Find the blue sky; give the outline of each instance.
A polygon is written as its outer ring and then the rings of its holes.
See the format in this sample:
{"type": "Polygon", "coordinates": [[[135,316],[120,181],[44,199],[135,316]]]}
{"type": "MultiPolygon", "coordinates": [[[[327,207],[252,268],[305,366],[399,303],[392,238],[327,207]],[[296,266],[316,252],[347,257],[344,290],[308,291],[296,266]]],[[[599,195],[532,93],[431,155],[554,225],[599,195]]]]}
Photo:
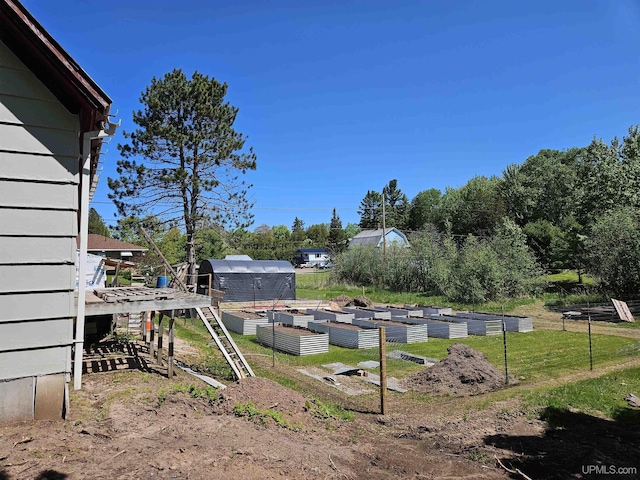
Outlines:
{"type": "MultiPolygon", "coordinates": [[[[607,141],[625,135],[629,126],[640,123],[640,54],[640,3],[632,0],[518,2],[514,1],[297,1],[115,0],[97,3],[86,0],[22,0],[25,6],[113,99],[113,111],[118,111],[122,130],[133,130],[132,111],[139,108],[138,98],[153,76],[160,77],[177,67],[189,75],[196,70],[229,84],[228,100],[240,110],[235,128],[246,135],[258,158],[258,170],[249,174],[256,224],[291,225],[297,215],[308,226],[329,221],[334,207],[344,223],[360,221],[356,211],[367,190],[380,190],[393,177],[410,199],[423,189],[461,186],[474,175],[500,175],[508,163],[520,163],[543,148],[561,149],[587,145],[595,135],[607,141]]],[[[106,148],[102,180],[92,204],[111,226],[115,223],[105,177],[114,176],[121,133],[106,148]]]]}

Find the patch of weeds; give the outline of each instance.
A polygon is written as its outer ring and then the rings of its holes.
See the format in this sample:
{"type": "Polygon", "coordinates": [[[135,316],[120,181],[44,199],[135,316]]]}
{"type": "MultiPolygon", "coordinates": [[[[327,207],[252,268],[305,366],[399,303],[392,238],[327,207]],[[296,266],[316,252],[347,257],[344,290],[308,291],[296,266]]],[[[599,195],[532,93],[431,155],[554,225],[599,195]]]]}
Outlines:
{"type": "Polygon", "coordinates": [[[305,407],[314,417],[322,419],[335,418],[347,421],[351,421],[355,419],[355,412],[346,409],[339,404],[322,402],[322,401],[315,399],[311,401],[306,400],[305,407]]]}
{"type": "Polygon", "coordinates": [[[201,398],[206,400],[210,405],[214,405],[218,401],[220,397],[219,393],[217,389],[211,386],[207,386],[203,388],[196,387],[194,384],[187,384],[187,385],[179,383],[174,386],[171,390],[173,392],[182,392],[187,394],[193,398],[201,398]]]}
{"type": "Polygon", "coordinates": [[[474,448],[467,453],[467,458],[472,461],[477,462],[484,464],[487,464],[489,461],[489,457],[483,452],[478,449],[474,448]]]}
{"type": "Polygon", "coordinates": [[[163,390],[158,393],[157,406],[158,407],[160,407],[166,402],[167,392],[163,390]]]}
{"type": "Polygon", "coordinates": [[[235,374],[225,359],[220,356],[208,355],[201,360],[189,366],[192,368],[192,369],[215,378],[221,379],[229,381],[233,381],[236,379],[235,374]]]}
{"type": "Polygon", "coordinates": [[[267,426],[269,417],[280,427],[295,431],[299,430],[299,427],[290,424],[287,420],[283,418],[282,413],[271,409],[263,410],[258,409],[253,402],[244,403],[240,402],[234,405],[233,410],[234,415],[241,417],[246,417],[253,422],[263,426],[267,426]]]}

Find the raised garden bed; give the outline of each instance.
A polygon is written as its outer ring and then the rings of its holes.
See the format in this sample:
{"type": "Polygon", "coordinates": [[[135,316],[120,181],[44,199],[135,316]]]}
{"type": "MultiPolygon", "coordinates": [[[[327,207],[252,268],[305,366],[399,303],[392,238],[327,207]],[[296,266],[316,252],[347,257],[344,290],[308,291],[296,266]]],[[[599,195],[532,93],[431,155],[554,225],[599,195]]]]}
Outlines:
{"type": "Polygon", "coordinates": [[[428,328],[429,336],[433,338],[443,338],[447,339],[462,338],[468,338],[468,328],[466,323],[446,321],[444,316],[442,318],[434,316],[433,318],[412,318],[400,319],[399,321],[410,324],[415,324],[426,325],[428,328]]]}
{"type": "Polygon", "coordinates": [[[355,314],[351,313],[347,313],[343,311],[334,310],[316,309],[307,309],[306,312],[309,315],[313,315],[314,319],[319,320],[325,320],[350,324],[355,317],[355,314]]]}
{"type": "Polygon", "coordinates": [[[505,327],[508,332],[529,332],[533,331],[533,323],[530,317],[506,315],[504,317],[500,315],[476,312],[458,312],[456,316],[464,318],[486,321],[497,321],[502,322],[503,317],[504,318],[505,327]]]}
{"type": "Polygon", "coordinates": [[[378,308],[350,307],[344,307],[342,310],[345,312],[354,314],[356,318],[363,318],[389,320],[391,319],[391,313],[390,311],[378,308]]]}
{"type": "Polygon", "coordinates": [[[314,321],[308,323],[308,328],[313,331],[329,334],[329,344],[356,349],[372,348],[379,346],[379,335],[377,329],[372,329],[362,328],[355,325],[325,321],[314,321]]]}
{"type": "Polygon", "coordinates": [[[267,317],[256,312],[243,310],[241,311],[226,311],[222,311],[222,317],[221,319],[227,329],[243,335],[251,335],[256,334],[256,326],[270,323],[267,317]]]}
{"type": "Polygon", "coordinates": [[[283,352],[298,356],[310,355],[328,352],[329,340],[329,334],[314,332],[309,330],[280,324],[274,324],[272,325],[259,325],[256,327],[257,337],[257,341],[261,344],[283,352]]]}
{"type": "Polygon", "coordinates": [[[361,319],[356,318],[353,322],[354,325],[360,326],[366,328],[373,328],[384,327],[387,341],[402,343],[418,343],[428,341],[428,326],[425,324],[411,324],[394,321],[383,320],[361,319]]]}
{"type": "Polygon", "coordinates": [[[266,311],[270,322],[282,323],[284,325],[296,326],[306,328],[309,321],[313,321],[314,317],[313,316],[297,310],[293,310],[289,311],[266,311]]]}

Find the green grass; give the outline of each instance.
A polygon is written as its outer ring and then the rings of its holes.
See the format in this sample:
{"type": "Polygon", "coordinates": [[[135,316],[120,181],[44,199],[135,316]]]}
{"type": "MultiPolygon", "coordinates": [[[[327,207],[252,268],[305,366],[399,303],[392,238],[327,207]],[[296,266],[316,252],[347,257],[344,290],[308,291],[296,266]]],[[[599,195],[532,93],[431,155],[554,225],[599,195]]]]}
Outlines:
{"type": "MultiPolygon", "coordinates": [[[[589,369],[589,350],[588,337],[586,333],[556,331],[536,331],[527,333],[507,333],[508,368],[510,373],[520,378],[521,383],[531,383],[589,369]]],[[[444,358],[447,354],[447,348],[454,343],[463,343],[485,354],[491,363],[500,369],[504,368],[503,338],[500,334],[496,336],[471,336],[465,339],[443,339],[431,338],[428,342],[412,344],[387,343],[387,351],[397,349],[432,358],[444,358]]],[[[338,362],[354,366],[363,361],[379,359],[378,349],[349,349],[330,345],[328,353],[309,356],[294,356],[279,352],[275,353],[276,365],[284,365],[296,367],[317,366],[324,364],[338,362]]],[[[613,364],[637,355],[640,350],[640,342],[633,339],[604,335],[592,335],[594,367],[613,364]]],[[[256,343],[255,336],[231,335],[250,362],[252,354],[271,356],[273,351],[256,343]]],[[[423,366],[409,362],[387,358],[387,371],[389,375],[399,377],[421,370],[423,366]]],[[[268,377],[273,374],[271,369],[265,369],[260,373],[268,377]]]]}
{"type": "MultiPolygon", "coordinates": [[[[510,373],[520,378],[521,383],[531,383],[589,369],[589,346],[587,333],[536,330],[528,333],[507,333],[508,368],[510,373]]],[[[270,358],[274,355],[276,365],[295,367],[316,366],[337,362],[355,366],[360,362],[379,359],[378,349],[351,349],[330,345],[328,353],[308,356],[295,356],[272,350],[257,343],[255,334],[245,336],[231,332],[232,337],[249,362],[253,365],[252,358],[256,356],[265,357],[270,360],[259,364],[271,363],[270,358]]],[[[492,364],[499,368],[504,368],[503,335],[491,336],[470,336],[465,339],[446,339],[430,338],[428,342],[412,344],[387,343],[387,351],[397,349],[432,358],[444,358],[450,345],[460,342],[484,353],[492,364]]],[[[198,367],[219,378],[233,379],[231,371],[216,348],[207,347],[211,340],[207,331],[198,319],[192,321],[176,321],[176,334],[204,352],[198,367]]],[[[637,355],[640,351],[640,342],[633,339],[614,336],[593,334],[592,339],[594,367],[614,364],[637,355]]],[[[387,363],[388,374],[401,378],[413,372],[421,370],[423,366],[409,362],[388,358],[387,363]]],[[[270,368],[258,368],[259,374],[281,383],[288,382],[286,386],[296,388],[294,381],[287,380],[270,368]]]]}
{"type": "MultiPolygon", "coordinates": [[[[546,278],[549,283],[575,284],[579,284],[579,278],[577,272],[570,270],[564,270],[558,273],[547,275],[546,278]]],[[[589,276],[583,273],[582,278],[582,285],[591,286],[595,285],[595,280],[589,276]]]]}
{"type": "MultiPolygon", "coordinates": [[[[630,368],[621,370],[595,378],[580,381],[547,390],[538,390],[525,393],[523,397],[527,407],[539,412],[552,412],[557,415],[567,411],[569,406],[588,414],[607,418],[626,423],[640,423],[640,410],[630,408],[623,398],[631,392],[640,392],[640,368],[630,368]]],[[[557,418],[545,418],[553,424],[557,418]]]]}

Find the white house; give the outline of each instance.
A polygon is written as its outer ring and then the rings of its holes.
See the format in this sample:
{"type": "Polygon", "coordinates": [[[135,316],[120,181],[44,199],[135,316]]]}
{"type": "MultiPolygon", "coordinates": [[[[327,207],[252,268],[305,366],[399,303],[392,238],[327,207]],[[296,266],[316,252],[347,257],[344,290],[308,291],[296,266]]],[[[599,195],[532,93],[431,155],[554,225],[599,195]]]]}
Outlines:
{"type": "Polygon", "coordinates": [[[294,259],[295,264],[298,265],[311,266],[311,267],[324,265],[329,262],[330,257],[329,256],[325,249],[310,249],[298,249],[295,254],[294,259]]]}
{"type": "MultiPolygon", "coordinates": [[[[0,0],[0,332],[0,420],[43,418],[59,418],[63,415],[72,369],[72,346],[80,355],[83,349],[85,290],[80,288],[75,301],[74,292],[76,280],[76,237],[80,235],[80,259],[86,258],[88,207],[103,137],[113,134],[116,126],[109,122],[110,99],[25,8],[16,0],[0,0]]],[[[86,277],[86,261],[79,261],[80,278],[86,277]]]]}
{"type": "Polygon", "coordinates": [[[394,245],[404,247],[410,247],[406,235],[394,227],[384,229],[368,230],[364,230],[349,240],[349,247],[366,246],[371,246],[379,248],[383,248],[384,240],[386,237],[386,245],[389,246],[394,245]]]}

